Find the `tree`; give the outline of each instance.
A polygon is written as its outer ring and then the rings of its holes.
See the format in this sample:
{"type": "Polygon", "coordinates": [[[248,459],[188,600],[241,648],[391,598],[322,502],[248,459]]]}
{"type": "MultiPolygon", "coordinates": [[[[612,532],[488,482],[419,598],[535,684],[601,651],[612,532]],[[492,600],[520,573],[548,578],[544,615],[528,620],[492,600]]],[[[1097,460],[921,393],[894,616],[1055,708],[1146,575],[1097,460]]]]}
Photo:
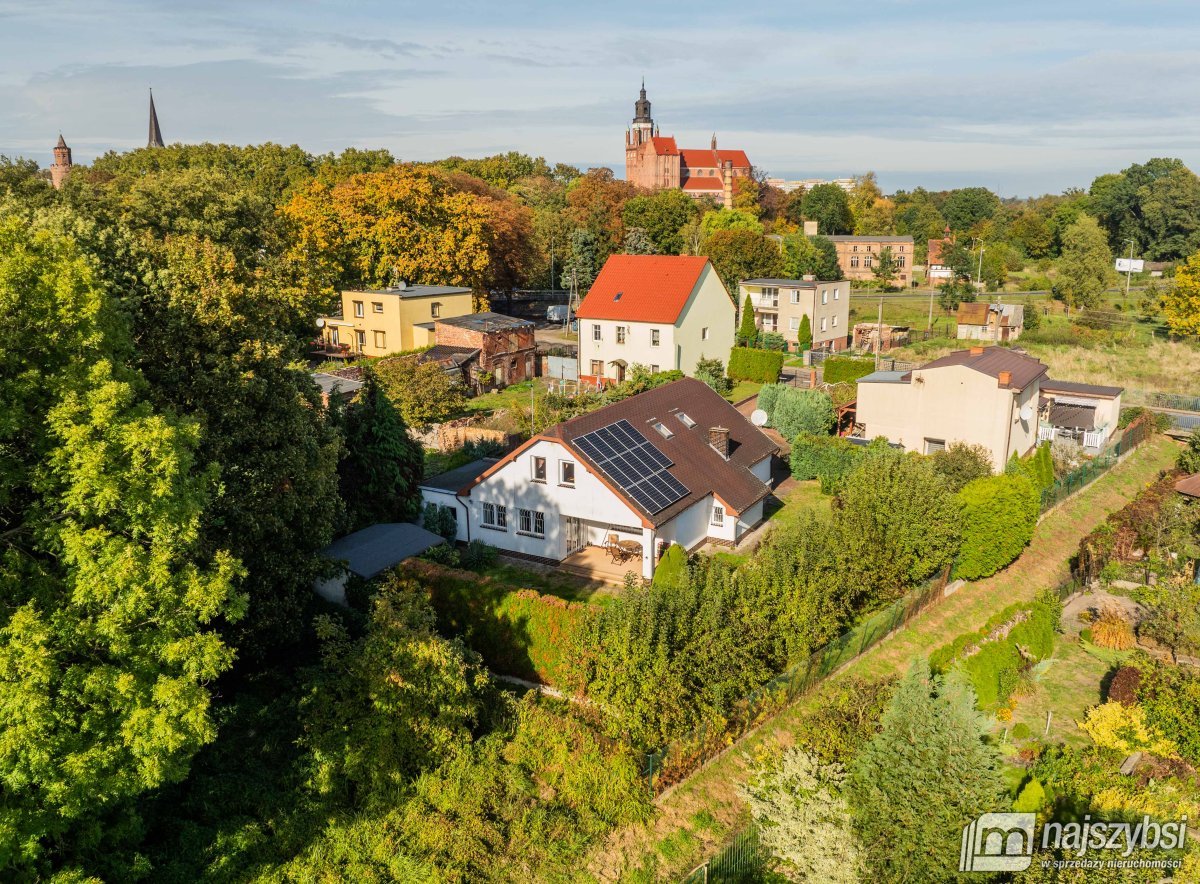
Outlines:
{"type": "Polygon", "coordinates": [[[1180,453],[1177,460],[1177,468],[1189,474],[1200,473],[1200,429],[1196,429],[1189,435],[1184,448],[1180,453]]]}
{"type": "Polygon", "coordinates": [[[972,445],[960,442],[953,442],[946,448],[936,452],[931,457],[932,465],[936,473],[945,480],[950,491],[956,493],[973,480],[992,476],[991,453],[983,445],[972,445]]]}
{"type": "Polygon", "coordinates": [[[843,482],[833,517],[841,538],[841,553],[846,584],[875,597],[894,597],[951,564],[958,545],[960,528],[960,506],[928,460],[915,455],[903,455],[887,448],[861,460],[843,482]]]}
{"type": "Polygon", "coordinates": [[[624,254],[635,255],[649,255],[656,254],[655,246],[644,229],[637,227],[629,227],[626,232],[623,247],[624,254]]]}
{"type": "Polygon", "coordinates": [[[733,201],[732,210],[741,211],[758,218],[762,215],[762,207],[760,203],[761,192],[763,187],[753,176],[737,176],[733,182],[733,201]]]}
{"type": "Polygon", "coordinates": [[[792,440],[802,433],[820,436],[828,435],[832,431],[835,419],[835,415],[832,400],[828,394],[820,391],[783,387],[780,391],[770,416],[772,425],[787,440],[792,440]]]}
{"type": "Polygon", "coordinates": [[[576,229],[571,235],[569,241],[570,250],[563,264],[561,279],[566,287],[575,286],[580,293],[584,293],[591,286],[599,272],[601,265],[599,255],[599,249],[595,235],[586,229],[576,229]]]}
{"type": "Polygon", "coordinates": [[[637,227],[643,229],[653,244],[655,253],[669,255],[683,254],[685,250],[685,242],[681,232],[682,228],[698,216],[698,209],[694,200],[678,189],[665,189],[632,197],[623,205],[622,216],[626,229],[637,227]]]}
{"type": "Polygon", "coordinates": [[[856,179],[856,183],[849,195],[849,203],[854,222],[854,233],[858,235],[889,235],[895,232],[895,204],[884,197],[877,183],[875,173],[870,172],[856,179]]]}
{"type": "Polygon", "coordinates": [[[800,279],[809,274],[819,280],[840,280],[843,274],[838,260],[836,248],[832,242],[823,236],[808,237],[797,234],[785,236],[783,241],[784,261],[784,272],[791,278],[800,279]]]}
{"type": "Polygon", "coordinates": [[[602,265],[610,255],[619,251],[624,240],[625,230],[622,216],[626,201],[637,195],[636,188],[628,182],[616,179],[609,168],[593,168],[567,186],[565,215],[576,227],[586,229],[595,237],[598,265],[602,265]]]}
{"type": "Polygon", "coordinates": [[[1036,331],[1042,323],[1042,318],[1041,309],[1038,305],[1034,304],[1031,298],[1027,296],[1024,300],[1023,305],[1023,325],[1024,331],[1031,332],[1036,331]]]}
{"type": "Polygon", "coordinates": [[[971,187],[953,190],[940,208],[946,221],[954,232],[963,233],[970,231],[982,222],[994,217],[1000,207],[1000,202],[997,196],[985,187],[971,187]]]}
{"type": "Polygon", "coordinates": [[[1072,308],[1091,307],[1097,303],[1101,294],[1116,281],[1113,257],[1106,242],[1104,234],[1093,217],[1083,215],[1064,233],[1062,255],[1058,262],[1058,275],[1054,288],[1056,297],[1063,301],[1069,313],[1072,308]]]}
{"type": "Polygon", "coordinates": [[[857,884],[864,868],[844,790],[846,772],[840,763],[823,763],[815,756],[798,747],[790,747],[776,762],[758,766],[745,786],[738,789],[757,823],[761,843],[784,865],[789,877],[797,880],[857,884]]]}
{"type": "Polygon", "coordinates": [[[811,324],[808,314],[806,313],[801,317],[800,326],[797,335],[797,348],[801,353],[812,349],[813,339],[811,324]]]}
{"type": "Polygon", "coordinates": [[[0,584],[5,590],[0,612],[0,777],[5,797],[0,813],[0,866],[11,878],[48,878],[45,851],[90,853],[104,849],[108,815],[142,793],[183,779],[196,752],[216,736],[210,709],[213,681],[229,669],[234,657],[215,625],[239,619],[246,607],[238,588],[243,568],[228,551],[202,543],[202,519],[218,488],[216,472],[198,459],[199,423],[152,405],[144,379],[128,364],[131,347],[122,313],[99,285],[92,261],[69,240],[10,217],[0,220],[0,316],[7,327],[23,329],[21,346],[0,348],[0,544],[0,584]]]}
{"type": "Polygon", "coordinates": [[[827,235],[847,234],[852,232],[854,223],[847,194],[839,185],[832,183],[823,183],[815,186],[804,194],[801,205],[804,219],[817,221],[819,233],[827,235]]]}
{"type": "Polygon", "coordinates": [[[883,246],[873,265],[873,274],[875,278],[881,285],[886,292],[894,289],[894,282],[898,272],[898,263],[890,246],[883,246]]]}
{"type": "Polygon", "coordinates": [[[754,214],[744,211],[735,209],[722,209],[706,212],[701,218],[701,229],[704,236],[708,237],[718,231],[742,230],[762,234],[763,227],[754,214]]]}
{"type": "Polygon", "coordinates": [[[705,359],[701,358],[697,363],[693,376],[707,385],[720,395],[725,396],[732,390],[733,384],[726,374],[724,364],[718,359],[705,359]]]}
{"type": "Polygon", "coordinates": [[[957,494],[962,507],[962,537],[960,551],[955,567],[955,575],[970,581],[989,576],[1016,559],[1032,538],[1040,512],[1040,491],[1028,477],[1017,473],[977,478],[965,484],[957,494]]]}
{"type": "Polygon", "coordinates": [[[747,294],[742,305],[742,311],[736,340],[738,346],[753,347],[757,341],[759,334],[759,330],[756,324],[751,295],[747,294]]]}
{"type": "Polygon", "coordinates": [[[532,271],[536,259],[533,240],[533,211],[509,193],[464,173],[451,173],[450,180],[459,191],[475,196],[485,213],[485,237],[489,258],[487,269],[480,275],[478,284],[487,292],[502,292],[510,297],[517,288],[525,284],[532,271]]]}
{"type": "Polygon", "coordinates": [[[852,766],[848,789],[855,827],[871,878],[887,881],[951,882],[958,879],[959,844],[963,827],[982,813],[1003,807],[1004,790],[998,754],[986,742],[988,727],[985,717],[976,710],[973,692],[956,674],[938,680],[931,676],[927,660],[919,658],[902,679],[883,718],[880,732],[868,742],[852,766]]]}
{"type": "Polygon", "coordinates": [[[380,385],[386,396],[399,410],[405,425],[421,430],[445,420],[463,409],[466,399],[465,391],[460,383],[449,377],[435,362],[419,362],[419,356],[407,355],[379,360],[374,366],[380,385]]]}
{"type": "Polygon", "coordinates": [[[1200,335],[1200,252],[1196,252],[1181,266],[1177,267],[1173,284],[1161,298],[1161,308],[1170,330],[1177,334],[1200,335]]]}
{"type": "Polygon", "coordinates": [[[356,398],[346,409],[344,418],[345,432],[345,454],[339,467],[340,483],[352,530],[383,522],[405,522],[415,520],[421,500],[419,485],[423,475],[424,457],[422,449],[412,439],[401,415],[383,392],[374,371],[369,365],[363,372],[363,385],[356,398]]]}
{"type": "Polygon", "coordinates": [[[752,278],[767,278],[780,276],[783,269],[783,261],[777,245],[759,233],[745,229],[717,230],[705,239],[702,251],[708,256],[728,291],[736,292],[740,280],[752,278]]]}

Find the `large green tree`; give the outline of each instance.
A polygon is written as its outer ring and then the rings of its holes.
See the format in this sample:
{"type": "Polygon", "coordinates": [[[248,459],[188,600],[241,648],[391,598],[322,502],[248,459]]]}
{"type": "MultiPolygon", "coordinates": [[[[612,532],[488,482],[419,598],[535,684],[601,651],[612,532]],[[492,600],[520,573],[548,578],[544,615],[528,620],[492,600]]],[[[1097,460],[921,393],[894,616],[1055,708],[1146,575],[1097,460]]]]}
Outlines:
{"type": "Polygon", "coordinates": [[[705,238],[701,253],[708,256],[729,292],[737,292],[739,280],[762,277],[779,277],[783,273],[784,262],[777,243],[752,230],[744,229],[720,230],[705,238]]]}
{"type": "Polygon", "coordinates": [[[850,207],[848,194],[838,185],[831,182],[814,186],[802,196],[801,207],[804,219],[816,221],[818,225],[818,233],[828,235],[848,234],[853,231],[854,220],[850,207]]]}
{"type": "Polygon", "coordinates": [[[120,312],[102,288],[89,262],[70,241],[9,218],[0,220],[0,317],[8,328],[22,329],[21,345],[0,350],[0,628],[0,876],[38,878],[52,859],[57,866],[104,845],[106,818],[136,795],[184,777],[194,752],[214,738],[210,683],[229,668],[234,656],[215,627],[220,620],[235,621],[246,608],[236,586],[243,571],[235,557],[202,541],[205,512],[217,491],[216,472],[198,457],[202,431],[197,422],[155,407],[139,374],[128,363],[131,349],[120,312]]]}
{"type": "Polygon", "coordinates": [[[1200,335],[1200,251],[1190,257],[1177,269],[1173,283],[1162,297],[1161,308],[1168,325],[1174,333],[1188,335],[1200,335]]]}
{"type": "Polygon", "coordinates": [[[989,220],[995,216],[1000,207],[999,198],[986,187],[970,187],[953,190],[941,205],[941,212],[952,231],[963,233],[970,231],[982,222],[989,220]]]}
{"type": "Polygon", "coordinates": [[[791,278],[802,278],[809,274],[820,280],[838,280],[842,278],[842,271],[838,260],[836,248],[832,242],[823,236],[808,237],[798,234],[784,236],[783,245],[785,273],[791,278]]]}
{"type": "Polygon", "coordinates": [[[848,789],[854,822],[871,879],[886,882],[948,882],[958,880],[959,846],[963,827],[984,812],[1007,809],[998,755],[986,742],[988,727],[984,716],[975,709],[973,691],[956,676],[935,680],[922,657],[901,681],[881,723],[881,731],[870,740],[852,765],[848,789]]]}
{"type": "Polygon", "coordinates": [[[684,252],[685,244],[680,232],[685,225],[697,216],[698,210],[694,200],[678,189],[665,189],[648,194],[642,194],[631,198],[623,205],[622,216],[626,228],[642,228],[653,243],[658,254],[676,255],[684,252]]]}
{"type": "Polygon", "coordinates": [[[1101,294],[1116,282],[1113,257],[1103,232],[1094,218],[1082,214],[1078,220],[1067,229],[1063,236],[1062,254],[1058,262],[1058,275],[1055,281],[1054,296],[1063,301],[1068,310],[1094,306],[1099,300],[1101,294]]]}

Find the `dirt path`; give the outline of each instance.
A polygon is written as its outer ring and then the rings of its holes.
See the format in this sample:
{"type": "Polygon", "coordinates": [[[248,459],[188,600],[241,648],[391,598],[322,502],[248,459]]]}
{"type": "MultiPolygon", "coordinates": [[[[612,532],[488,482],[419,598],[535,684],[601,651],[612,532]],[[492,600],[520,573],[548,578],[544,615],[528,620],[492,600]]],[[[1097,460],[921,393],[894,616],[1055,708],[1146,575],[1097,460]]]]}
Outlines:
{"type": "MultiPolygon", "coordinates": [[[[1158,436],[1081,492],[1049,513],[1041,522],[1029,547],[1011,567],[990,578],[969,584],[834,676],[857,675],[873,679],[904,670],[910,660],[983,625],[990,615],[1014,602],[1029,599],[1068,576],[1068,559],[1082,537],[1129,500],[1175,460],[1179,447],[1158,436]]],[[[614,832],[593,854],[587,870],[600,881],[634,880],[641,881],[678,879],[719,848],[745,821],[745,811],[736,789],[747,776],[747,760],[764,753],[774,753],[794,742],[794,727],[806,708],[803,700],[765,723],[659,800],[658,814],[651,823],[614,832]]]]}

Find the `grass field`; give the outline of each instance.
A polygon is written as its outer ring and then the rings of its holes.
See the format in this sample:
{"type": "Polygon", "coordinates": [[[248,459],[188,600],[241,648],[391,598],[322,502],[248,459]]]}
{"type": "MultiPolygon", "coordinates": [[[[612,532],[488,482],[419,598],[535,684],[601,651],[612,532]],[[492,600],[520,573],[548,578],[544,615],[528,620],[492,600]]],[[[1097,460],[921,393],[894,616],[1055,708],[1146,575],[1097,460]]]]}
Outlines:
{"type": "MultiPolygon", "coordinates": [[[[1052,586],[1068,574],[1067,559],[1083,536],[1155,478],[1176,457],[1179,447],[1160,436],[1142,447],[1121,464],[1043,518],[1030,547],[1012,566],[991,578],[969,584],[832,677],[838,678],[850,673],[873,679],[903,671],[912,659],[981,626],[993,614],[1012,603],[1033,598],[1042,588],[1052,586]]],[[[588,871],[601,881],[654,881],[678,879],[715,851],[747,822],[747,814],[737,791],[753,758],[777,752],[795,742],[795,729],[802,716],[817,706],[812,696],[787,709],[747,735],[737,745],[658,799],[658,814],[651,823],[618,831],[593,853],[588,871]],[[702,817],[708,824],[702,828],[694,820],[702,817]]],[[[1090,696],[1083,686],[1064,686],[1061,698],[1047,693],[1066,710],[1080,706],[1090,696]]]]}
{"type": "Polygon", "coordinates": [[[750,381],[741,381],[736,383],[732,390],[724,398],[733,403],[736,403],[756,395],[762,387],[762,384],[750,381]]]}

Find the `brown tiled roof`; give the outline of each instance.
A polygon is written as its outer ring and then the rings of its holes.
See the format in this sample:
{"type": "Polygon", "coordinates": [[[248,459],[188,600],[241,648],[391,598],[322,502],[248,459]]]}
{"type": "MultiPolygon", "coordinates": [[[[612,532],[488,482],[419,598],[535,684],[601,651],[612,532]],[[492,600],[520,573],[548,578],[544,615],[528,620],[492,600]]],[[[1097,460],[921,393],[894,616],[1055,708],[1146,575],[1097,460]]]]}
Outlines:
{"type": "Polygon", "coordinates": [[[960,303],[957,314],[957,322],[961,324],[980,325],[987,325],[990,305],[986,303],[976,302],[971,303],[960,303]]]}
{"type": "Polygon", "coordinates": [[[1200,498],[1200,472],[1179,480],[1174,487],[1176,491],[1187,496],[1200,498]]]}
{"type": "Polygon", "coordinates": [[[673,463],[668,471],[690,490],[687,496],[657,513],[647,514],[629,497],[625,501],[657,528],[710,494],[716,495],[734,513],[740,513],[764,498],[770,489],[750,471],[749,467],[779,450],[777,446],[734,407],[706,385],[696,379],[684,378],[552,427],[543,435],[562,441],[595,472],[603,473],[571,443],[580,436],[623,419],[628,421],[673,463]],[[729,429],[729,459],[725,461],[709,443],[709,428],[720,426],[729,429]],[[672,438],[665,438],[650,425],[659,420],[672,431],[672,438]],[[689,429],[678,416],[684,412],[695,424],[689,429]]]}
{"type": "Polygon", "coordinates": [[[1053,393],[1070,394],[1103,398],[1114,398],[1122,394],[1123,387],[1101,386],[1082,383],[1055,380],[1047,378],[1042,381],[1040,388],[1043,393],[1053,393]]]}
{"type": "Polygon", "coordinates": [[[990,346],[955,351],[920,367],[920,371],[951,366],[964,366],[997,379],[1001,372],[1007,371],[1012,376],[1007,388],[1021,390],[1046,375],[1047,367],[1038,360],[1023,353],[1019,353],[1006,347],[990,346]],[[976,353],[979,348],[982,352],[976,353]]]}

